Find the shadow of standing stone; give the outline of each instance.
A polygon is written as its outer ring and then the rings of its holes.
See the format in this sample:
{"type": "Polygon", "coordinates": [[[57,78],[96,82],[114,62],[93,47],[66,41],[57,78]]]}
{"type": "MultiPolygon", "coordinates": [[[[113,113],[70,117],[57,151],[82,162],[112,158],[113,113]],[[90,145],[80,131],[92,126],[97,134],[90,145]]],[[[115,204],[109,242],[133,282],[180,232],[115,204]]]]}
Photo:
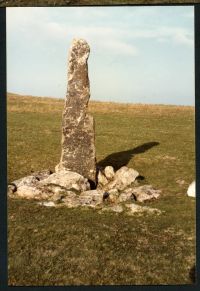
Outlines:
{"type": "Polygon", "coordinates": [[[68,74],[68,87],[62,121],[62,145],[60,162],[56,167],[56,171],[64,170],[75,171],[96,184],[96,165],[95,142],[94,122],[93,117],[88,114],[87,113],[88,102],[90,97],[90,88],[88,74],[88,66],[87,61],[89,56],[90,50],[89,46],[85,40],[79,39],[74,39],[69,53],[68,74]]]}
{"type": "Polygon", "coordinates": [[[120,169],[121,167],[126,166],[129,162],[135,155],[143,153],[147,151],[155,146],[157,146],[161,143],[157,142],[153,141],[154,142],[148,142],[131,149],[124,151],[113,153],[109,155],[105,158],[97,163],[99,168],[104,168],[109,165],[113,167],[116,170],[120,169]]]}

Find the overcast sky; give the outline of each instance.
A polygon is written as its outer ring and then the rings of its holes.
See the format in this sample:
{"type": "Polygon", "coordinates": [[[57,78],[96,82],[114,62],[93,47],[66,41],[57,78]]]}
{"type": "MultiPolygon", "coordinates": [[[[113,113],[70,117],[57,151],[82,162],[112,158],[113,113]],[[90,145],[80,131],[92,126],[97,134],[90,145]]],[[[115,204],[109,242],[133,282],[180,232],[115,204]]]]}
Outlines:
{"type": "Polygon", "coordinates": [[[91,100],[139,103],[171,104],[194,105],[194,6],[147,6],[135,7],[127,6],[123,7],[55,7],[7,8],[7,91],[23,94],[64,98],[66,93],[67,79],[66,75],[68,50],[73,38],[84,38],[90,46],[91,50],[89,61],[89,74],[91,89],[91,100]]]}

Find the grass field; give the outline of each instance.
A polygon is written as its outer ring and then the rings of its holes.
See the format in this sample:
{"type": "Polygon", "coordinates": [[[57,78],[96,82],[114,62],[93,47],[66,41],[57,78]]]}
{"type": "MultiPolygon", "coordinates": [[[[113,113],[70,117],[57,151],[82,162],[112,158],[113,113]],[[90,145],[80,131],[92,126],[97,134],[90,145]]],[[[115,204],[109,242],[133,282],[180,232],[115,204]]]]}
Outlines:
{"type": "MultiPolygon", "coordinates": [[[[96,102],[90,102],[89,110],[95,119],[96,127],[96,147],[98,164],[103,166],[112,165],[117,169],[124,164],[134,168],[145,178],[144,182],[151,184],[156,188],[163,191],[160,199],[145,204],[163,211],[161,215],[140,214],[130,217],[125,214],[107,213],[100,214],[91,209],[45,208],[31,201],[19,200],[8,200],[8,242],[9,252],[8,257],[9,285],[109,285],[190,284],[194,283],[195,257],[195,199],[186,196],[188,185],[194,180],[195,174],[194,121],[194,107],[181,106],[147,105],[138,104],[134,105],[96,102]]],[[[64,101],[60,99],[44,98],[8,94],[7,104],[8,116],[8,178],[9,182],[38,170],[49,168],[53,170],[60,158],[61,120],[64,101]]]]}

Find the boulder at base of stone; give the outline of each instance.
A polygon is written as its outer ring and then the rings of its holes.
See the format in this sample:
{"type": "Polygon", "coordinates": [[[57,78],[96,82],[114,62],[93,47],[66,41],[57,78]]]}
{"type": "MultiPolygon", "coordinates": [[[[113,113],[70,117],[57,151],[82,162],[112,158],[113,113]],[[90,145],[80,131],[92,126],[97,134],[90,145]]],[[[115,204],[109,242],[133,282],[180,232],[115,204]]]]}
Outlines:
{"type": "Polygon", "coordinates": [[[50,200],[58,202],[68,195],[68,192],[71,190],[80,193],[80,192],[90,190],[90,185],[87,179],[77,173],[63,170],[49,175],[42,176],[42,180],[40,180],[38,176],[33,176],[33,175],[21,178],[8,185],[8,195],[13,198],[21,198],[41,200],[50,200]]]}
{"type": "Polygon", "coordinates": [[[107,184],[108,182],[107,178],[105,177],[103,173],[99,170],[97,179],[98,181],[98,188],[101,188],[107,184]]]}
{"type": "Polygon", "coordinates": [[[83,192],[78,196],[79,203],[80,201],[81,206],[87,206],[94,207],[103,203],[103,193],[105,193],[101,190],[91,190],[83,192]]]}
{"type": "Polygon", "coordinates": [[[36,187],[38,186],[30,185],[21,185],[21,186],[17,188],[17,191],[13,193],[13,197],[20,198],[32,199],[36,199],[40,200],[44,199],[48,199],[48,195],[44,193],[44,195],[41,190],[36,187]],[[39,196],[39,199],[38,198],[39,196]]]}
{"type": "Polygon", "coordinates": [[[37,184],[39,180],[40,179],[36,177],[38,176],[31,175],[29,176],[27,176],[19,179],[12,182],[12,184],[16,186],[16,189],[21,187],[24,186],[33,186],[37,184]]]}
{"type": "Polygon", "coordinates": [[[90,185],[87,179],[85,178],[81,175],[75,172],[64,170],[62,170],[52,174],[47,178],[38,183],[39,185],[43,185],[54,184],[61,186],[68,190],[73,189],[80,192],[83,191],[89,190],[90,189],[90,185]]]}
{"type": "Polygon", "coordinates": [[[196,183],[194,180],[189,186],[187,191],[187,195],[190,197],[196,197],[196,183]]]}
{"type": "Polygon", "coordinates": [[[139,175],[139,173],[135,170],[131,168],[129,168],[125,166],[123,166],[115,173],[114,180],[109,183],[106,185],[105,185],[104,189],[107,190],[107,191],[112,189],[115,188],[121,191],[122,190],[123,190],[131,185],[139,175]]]}
{"type": "Polygon", "coordinates": [[[104,172],[105,176],[108,180],[112,180],[113,179],[115,175],[114,168],[111,166],[107,166],[106,168],[105,166],[104,172]]]}

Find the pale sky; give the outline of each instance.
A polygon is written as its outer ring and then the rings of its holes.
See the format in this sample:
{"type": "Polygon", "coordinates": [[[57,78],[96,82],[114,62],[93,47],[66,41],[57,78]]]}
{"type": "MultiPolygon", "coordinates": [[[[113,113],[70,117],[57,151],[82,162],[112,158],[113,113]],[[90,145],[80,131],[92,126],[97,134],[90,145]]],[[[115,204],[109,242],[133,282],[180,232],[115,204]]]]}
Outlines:
{"type": "Polygon", "coordinates": [[[111,7],[18,7],[7,8],[7,91],[22,94],[64,98],[66,94],[67,80],[67,65],[68,51],[73,38],[84,38],[90,46],[91,51],[89,59],[89,75],[91,91],[91,100],[112,101],[116,102],[193,105],[195,101],[194,90],[194,6],[135,6],[111,7]]]}

